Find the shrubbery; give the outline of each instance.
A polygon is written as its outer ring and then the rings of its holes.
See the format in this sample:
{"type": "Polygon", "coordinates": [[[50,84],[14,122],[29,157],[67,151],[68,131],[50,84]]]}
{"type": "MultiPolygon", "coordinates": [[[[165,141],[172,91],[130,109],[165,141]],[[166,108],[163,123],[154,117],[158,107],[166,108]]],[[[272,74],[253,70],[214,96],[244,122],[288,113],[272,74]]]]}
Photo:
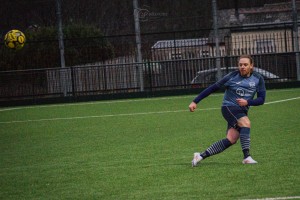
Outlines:
{"type": "MultiPolygon", "coordinates": [[[[57,27],[34,27],[22,32],[24,32],[26,36],[26,43],[23,49],[17,51],[6,48],[2,42],[0,47],[0,71],[23,69],[50,68],[60,67],[60,52],[59,47],[57,27]]],[[[65,53],[65,62],[66,66],[70,66],[96,62],[103,61],[114,57],[113,47],[103,35],[101,31],[93,26],[80,24],[69,25],[63,28],[65,53]]]]}

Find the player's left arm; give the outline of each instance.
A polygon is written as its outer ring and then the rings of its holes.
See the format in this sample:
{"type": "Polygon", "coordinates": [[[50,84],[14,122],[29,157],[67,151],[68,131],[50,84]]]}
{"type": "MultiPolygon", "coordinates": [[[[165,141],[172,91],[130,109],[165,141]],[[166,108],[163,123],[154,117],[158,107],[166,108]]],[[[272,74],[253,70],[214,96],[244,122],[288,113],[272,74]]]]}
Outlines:
{"type": "Polygon", "coordinates": [[[266,91],[261,91],[257,92],[257,98],[255,99],[250,99],[248,100],[241,98],[236,99],[237,103],[241,106],[256,106],[263,105],[265,101],[266,91]]]}
{"type": "Polygon", "coordinates": [[[266,91],[260,91],[258,92],[257,93],[257,98],[255,99],[251,99],[247,100],[248,105],[251,106],[256,106],[263,105],[265,101],[266,93],[266,91]]]}
{"type": "Polygon", "coordinates": [[[256,106],[263,105],[265,101],[266,95],[266,91],[265,84],[264,80],[262,76],[259,77],[259,82],[257,90],[257,98],[255,99],[251,99],[247,100],[248,105],[251,106],[256,106]]]}

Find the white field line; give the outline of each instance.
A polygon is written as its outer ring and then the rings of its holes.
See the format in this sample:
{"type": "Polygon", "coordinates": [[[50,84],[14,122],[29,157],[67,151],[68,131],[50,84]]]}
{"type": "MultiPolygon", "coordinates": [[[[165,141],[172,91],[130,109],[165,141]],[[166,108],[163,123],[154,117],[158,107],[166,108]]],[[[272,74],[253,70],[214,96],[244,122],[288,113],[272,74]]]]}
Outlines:
{"type": "MultiPolygon", "coordinates": [[[[133,113],[117,114],[102,115],[90,116],[69,117],[63,118],[48,118],[42,119],[30,120],[14,121],[0,122],[0,124],[18,123],[29,122],[35,122],[48,121],[67,120],[85,119],[94,118],[104,118],[111,117],[130,116],[146,115],[157,114],[161,114],[172,113],[185,112],[190,111],[186,109],[187,110],[164,111],[150,112],[133,113]]],[[[221,108],[208,108],[206,109],[197,109],[200,110],[216,110],[221,108]]]]}
{"type": "MultiPolygon", "coordinates": [[[[180,99],[184,99],[188,98],[192,100],[193,99],[198,95],[187,95],[183,96],[163,97],[153,98],[149,98],[133,99],[117,100],[101,101],[97,101],[77,103],[54,104],[52,105],[41,105],[25,106],[6,108],[0,109],[0,112],[15,110],[26,109],[42,108],[55,107],[76,106],[87,105],[101,104],[105,104],[124,103],[133,102],[133,103],[137,102],[150,101],[165,100],[180,99]]],[[[297,89],[292,89],[272,90],[268,90],[267,93],[286,92],[293,92],[299,90],[300,90],[299,88],[295,88],[297,89]]],[[[223,96],[224,94],[222,93],[220,94],[213,94],[209,96],[223,96]]]]}
{"type": "Polygon", "coordinates": [[[289,101],[293,100],[300,99],[300,97],[296,97],[294,98],[293,98],[281,100],[274,101],[270,102],[266,102],[265,104],[271,104],[283,102],[289,101]]]}
{"type": "Polygon", "coordinates": [[[241,199],[244,200],[280,200],[295,199],[300,199],[300,196],[292,196],[288,197],[280,197],[268,198],[254,199],[241,199]]]}
{"type": "MultiPolygon", "coordinates": [[[[29,120],[11,121],[4,122],[0,122],[0,124],[23,123],[28,122],[34,122],[49,121],[68,120],[84,119],[95,118],[117,117],[124,116],[131,116],[144,115],[157,114],[176,113],[181,112],[185,112],[190,111],[187,109],[185,110],[166,111],[148,112],[134,113],[116,114],[103,115],[89,116],[68,117],[62,118],[50,118],[29,120]]],[[[296,97],[294,98],[280,100],[264,103],[267,104],[271,104],[285,102],[293,100],[300,99],[300,97],[296,97]]],[[[196,111],[204,111],[220,109],[221,108],[209,108],[205,109],[199,109],[196,111]]]]}
{"type": "MultiPolygon", "coordinates": [[[[187,96],[182,96],[166,97],[162,97],[154,98],[156,97],[150,98],[131,99],[119,100],[99,101],[86,102],[70,103],[60,104],[46,105],[42,105],[24,106],[8,108],[5,108],[1,109],[0,107],[0,112],[15,110],[26,109],[42,108],[57,107],[75,106],[88,105],[107,104],[124,103],[128,103],[133,102],[131,103],[150,101],[165,100],[180,99],[184,99],[188,98],[192,100],[198,95],[189,96],[191,95],[185,95],[187,96]]],[[[223,94],[213,94],[209,96],[222,96],[225,94],[221,93],[223,94]]]]}

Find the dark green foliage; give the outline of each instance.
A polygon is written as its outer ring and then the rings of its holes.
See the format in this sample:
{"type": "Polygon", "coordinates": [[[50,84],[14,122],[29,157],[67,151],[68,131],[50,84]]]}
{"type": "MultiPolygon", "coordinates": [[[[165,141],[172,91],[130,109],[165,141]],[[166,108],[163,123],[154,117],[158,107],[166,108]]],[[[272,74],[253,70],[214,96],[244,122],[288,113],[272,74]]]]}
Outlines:
{"type": "MultiPolygon", "coordinates": [[[[36,27],[28,29],[24,32],[26,36],[27,41],[24,47],[19,50],[12,50],[7,48],[2,44],[0,48],[0,54],[2,57],[0,65],[2,71],[7,70],[27,69],[60,67],[60,56],[57,27],[36,27]]],[[[112,58],[114,54],[112,46],[103,35],[100,30],[92,26],[79,24],[72,24],[63,28],[64,36],[65,56],[66,66],[69,66],[82,64],[103,61],[112,58]]]]}

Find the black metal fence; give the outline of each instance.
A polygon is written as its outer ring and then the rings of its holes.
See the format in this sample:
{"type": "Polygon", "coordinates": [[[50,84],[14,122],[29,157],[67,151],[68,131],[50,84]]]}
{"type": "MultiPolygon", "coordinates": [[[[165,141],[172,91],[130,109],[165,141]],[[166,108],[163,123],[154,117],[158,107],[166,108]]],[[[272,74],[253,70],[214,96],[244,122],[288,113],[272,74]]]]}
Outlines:
{"type": "MultiPolygon", "coordinates": [[[[200,59],[194,59],[170,61],[150,62],[128,64],[88,66],[82,67],[51,68],[32,70],[7,71],[0,73],[0,101],[7,101],[21,99],[59,97],[74,97],[91,95],[110,94],[140,92],[141,90],[140,86],[139,67],[142,66],[144,90],[153,92],[162,90],[185,89],[195,87],[204,87],[216,79],[207,79],[212,75],[209,73],[204,75],[205,81],[193,82],[199,73],[205,71],[215,69],[215,58],[202,58],[200,59]]],[[[254,59],[257,67],[265,71],[260,72],[266,77],[266,82],[284,82],[296,79],[295,53],[285,53],[279,54],[254,55],[254,59]]],[[[236,65],[237,57],[222,57],[221,62],[225,69],[229,70],[231,67],[236,65]]]]}

